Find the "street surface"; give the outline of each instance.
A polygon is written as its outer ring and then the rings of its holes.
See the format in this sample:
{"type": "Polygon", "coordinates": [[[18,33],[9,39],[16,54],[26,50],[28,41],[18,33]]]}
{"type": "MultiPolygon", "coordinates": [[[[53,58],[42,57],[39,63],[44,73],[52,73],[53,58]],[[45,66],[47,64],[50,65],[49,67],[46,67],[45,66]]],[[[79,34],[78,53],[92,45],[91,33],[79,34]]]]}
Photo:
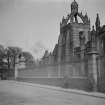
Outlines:
{"type": "Polygon", "coordinates": [[[59,87],[58,89],[54,88],[46,88],[46,86],[42,86],[30,83],[19,82],[13,81],[0,81],[0,105],[105,105],[105,99],[104,94],[100,95],[100,92],[98,97],[98,92],[96,96],[92,95],[93,96],[86,94],[82,94],[82,92],[81,91],[78,95],[78,91],[76,94],[76,92],[64,91],[61,89],[59,91],[59,87]]]}

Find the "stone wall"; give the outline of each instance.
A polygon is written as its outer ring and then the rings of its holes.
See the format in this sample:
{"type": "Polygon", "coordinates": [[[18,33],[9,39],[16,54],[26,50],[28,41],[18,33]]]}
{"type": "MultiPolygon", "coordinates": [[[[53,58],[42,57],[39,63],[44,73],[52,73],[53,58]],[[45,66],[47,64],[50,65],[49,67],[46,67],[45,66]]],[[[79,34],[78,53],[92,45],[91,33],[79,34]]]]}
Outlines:
{"type": "MultiPolygon", "coordinates": [[[[93,72],[91,68],[88,72],[88,70],[92,63],[91,58],[87,63],[83,61],[80,61],[68,63],[57,64],[51,65],[45,65],[34,68],[36,69],[31,69],[23,70],[25,69],[18,70],[18,74],[17,78],[23,80],[27,81],[31,81],[40,84],[44,84],[58,86],[73,88],[80,89],[88,90],[92,90],[94,88],[93,85],[92,79],[89,74],[91,74],[93,72]]],[[[104,76],[105,72],[103,68],[105,60],[104,59],[100,59],[97,61],[98,65],[97,63],[98,69],[98,74],[99,72],[97,80],[98,84],[98,91],[105,92],[105,80],[104,76]],[[100,63],[98,63],[99,61],[100,63]],[[101,63],[101,65],[99,64],[101,63]]]]}
{"type": "Polygon", "coordinates": [[[83,72],[83,69],[81,69],[82,66],[80,65],[84,65],[82,63],[78,62],[76,63],[66,63],[51,65],[47,65],[36,67],[35,69],[31,70],[27,69],[29,70],[26,70],[22,69],[18,70],[18,77],[26,77],[26,78],[30,77],[28,78],[32,77],[35,78],[40,77],[44,78],[42,77],[47,78],[62,78],[66,76],[67,77],[81,77],[85,76],[83,72]]]}
{"type": "Polygon", "coordinates": [[[18,70],[18,77],[17,79],[21,81],[36,83],[41,84],[48,85],[57,86],[65,88],[69,88],[78,89],[89,91],[93,90],[92,89],[92,85],[88,78],[87,79],[87,75],[85,71],[87,70],[83,69],[83,65],[84,67],[86,66],[82,64],[85,62],[83,61],[77,61],[79,62],[74,61],[76,62],[66,63],[51,65],[49,65],[37,67],[35,69],[31,70],[18,70]]]}

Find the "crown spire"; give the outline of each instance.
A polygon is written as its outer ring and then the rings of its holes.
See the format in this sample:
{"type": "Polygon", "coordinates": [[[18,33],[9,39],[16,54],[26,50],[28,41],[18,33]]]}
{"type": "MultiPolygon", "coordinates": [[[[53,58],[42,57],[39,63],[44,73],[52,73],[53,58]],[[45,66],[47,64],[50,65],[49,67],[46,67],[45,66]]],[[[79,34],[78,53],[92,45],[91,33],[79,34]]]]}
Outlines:
{"type": "Polygon", "coordinates": [[[74,13],[74,12],[77,13],[78,11],[78,3],[74,0],[71,4],[71,12],[74,13]]]}

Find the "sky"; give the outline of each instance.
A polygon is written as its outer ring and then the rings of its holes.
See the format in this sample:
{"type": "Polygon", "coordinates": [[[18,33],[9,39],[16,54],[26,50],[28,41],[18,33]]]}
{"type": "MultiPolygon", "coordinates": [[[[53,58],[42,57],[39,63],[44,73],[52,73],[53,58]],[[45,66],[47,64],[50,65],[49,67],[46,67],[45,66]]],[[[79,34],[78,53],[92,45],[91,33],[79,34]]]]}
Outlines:
{"type": "MultiPolygon", "coordinates": [[[[6,47],[9,46],[17,46],[23,49],[23,51],[30,51],[36,59],[37,58],[41,58],[43,54],[44,51],[47,50],[51,51],[53,50],[55,45],[58,41],[58,37],[60,33],[60,22],[63,16],[66,16],[69,12],[70,14],[70,5],[73,0],[0,0],[0,44],[6,47]]],[[[75,0],[78,2],[79,6],[79,10],[80,12],[82,11],[84,15],[87,11],[87,13],[90,18],[91,22],[91,26],[94,25],[95,20],[96,18],[96,14],[99,13],[100,18],[101,22],[101,26],[105,24],[105,0],[75,0]]]]}

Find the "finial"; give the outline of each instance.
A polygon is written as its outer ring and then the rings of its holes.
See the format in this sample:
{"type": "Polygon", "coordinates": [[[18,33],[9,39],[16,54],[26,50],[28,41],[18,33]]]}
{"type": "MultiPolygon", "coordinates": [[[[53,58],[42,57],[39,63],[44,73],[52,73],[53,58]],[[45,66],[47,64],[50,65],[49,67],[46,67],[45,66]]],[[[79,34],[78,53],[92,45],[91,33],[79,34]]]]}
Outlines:
{"type": "Polygon", "coordinates": [[[99,14],[97,12],[96,23],[95,21],[96,29],[97,30],[98,30],[100,26],[100,21],[99,14]]]}
{"type": "Polygon", "coordinates": [[[99,17],[99,14],[97,12],[97,17],[99,17]]]}
{"type": "Polygon", "coordinates": [[[85,17],[88,19],[87,13],[86,11],[85,17]]]}
{"type": "Polygon", "coordinates": [[[78,13],[78,3],[74,0],[71,4],[71,13],[76,14],[78,13]]]}
{"type": "Polygon", "coordinates": [[[66,16],[69,17],[69,14],[66,16]]]}
{"type": "Polygon", "coordinates": [[[75,0],[70,4],[73,5],[77,6],[78,5],[76,1],[77,0],[75,0]]]}
{"type": "Polygon", "coordinates": [[[90,22],[90,17],[89,19],[89,24],[90,22]]]}
{"type": "Polygon", "coordinates": [[[64,20],[64,15],[63,18],[64,20]]]}
{"type": "Polygon", "coordinates": [[[95,17],[99,19],[99,14],[97,12],[97,17],[95,17]]]}
{"type": "Polygon", "coordinates": [[[64,20],[64,15],[62,18],[62,23],[64,20]]]}

